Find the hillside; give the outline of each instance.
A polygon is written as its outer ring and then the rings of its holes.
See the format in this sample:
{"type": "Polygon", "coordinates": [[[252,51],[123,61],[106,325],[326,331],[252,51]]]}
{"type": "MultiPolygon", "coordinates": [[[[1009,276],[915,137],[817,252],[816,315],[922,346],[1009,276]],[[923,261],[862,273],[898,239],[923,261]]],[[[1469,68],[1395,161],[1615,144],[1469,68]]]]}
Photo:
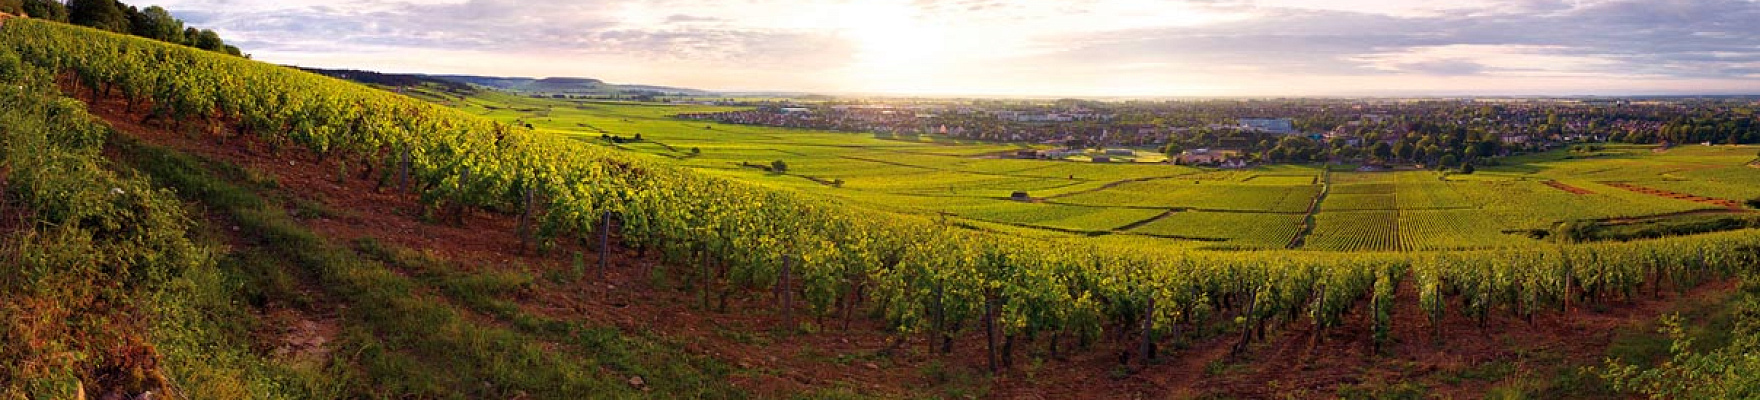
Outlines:
{"type": "Polygon", "coordinates": [[[436,78],[430,76],[418,74],[394,74],[357,70],[347,70],[295,67],[301,70],[340,79],[371,85],[394,88],[407,88],[429,86],[441,91],[455,95],[468,95],[474,93],[477,89],[472,84],[436,78]]]}
{"type": "Polygon", "coordinates": [[[715,95],[714,92],[692,89],[647,85],[609,84],[597,79],[556,77],[549,78],[496,77],[464,75],[442,75],[386,73],[358,70],[293,67],[309,72],[370,85],[411,88],[428,87],[454,95],[469,95],[477,88],[481,88],[531,94],[553,94],[599,96],[622,95],[668,95],[701,96],[715,95]]]}
{"type": "MultiPolygon", "coordinates": [[[[1586,369],[1613,355],[1649,366],[1667,352],[1667,341],[1648,334],[1658,316],[1675,311],[1702,317],[1698,326],[1728,326],[1726,306],[1755,290],[1746,283],[1760,263],[1760,231],[1749,229],[1641,241],[1562,244],[1493,250],[1392,252],[1220,251],[1015,235],[733,177],[623,150],[297,70],[104,32],[34,20],[7,20],[0,32],[0,79],[6,79],[5,206],[3,257],[22,267],[1,272],[4,343],[26,343],[0,349],[0,397],[39,398],[175,393],[192,398],[530,398],[1271,397],[1383,397],[1437,394],[1474,398],[1499,390],[1549,397],[1621,395],[1586,369]]],[[[737,142],[742,134],[786,136],[792,131],[733,131],[720,139],[737,142]]],[[[688,122],[721,133],[736,126],[688,122]]]]}

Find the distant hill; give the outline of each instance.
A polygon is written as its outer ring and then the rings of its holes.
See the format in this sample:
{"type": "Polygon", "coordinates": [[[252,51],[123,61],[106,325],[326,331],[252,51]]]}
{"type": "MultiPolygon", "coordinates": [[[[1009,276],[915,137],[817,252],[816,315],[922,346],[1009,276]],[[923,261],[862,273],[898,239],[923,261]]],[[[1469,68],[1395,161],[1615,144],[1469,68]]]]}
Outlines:
{"type": "Polygon", "coordinates": [[[393,74],[359,70],[329,69],[294,67],[305,71],[341,79],[372,85],[396,87],[415,87],[430,86],[446,92],[458,95],[470,95],[478,90],[470,84],[418,74],[393,74]]]}
{"type": "Polygon", "coordinates": [[[511,91],[537,93],[603,95],[614,94],[643,94],[641,93],[680,95],[714,95],[714,92],[694,89],[647,85],[629,85],[611,84],[597,79],[565,77],[537,78],[511,77],[498,77],[463,75],[433,75],[432,78],[511,91]]]}
{"type": "Polygon", "coordinates": [[[410,87],[431,86],[456,95],[469,95],[479,87],[516,92],[579,95],[638,95],[642,94],[661,95],[710,96],[718,94],[709,91],[694,89],[647,85],[624,85],[607,83],[597,79],[566,77],[536,78],[459,75],[397,74],[358,70],[294,67],[305,71],[366,84],[396,87],[410,87]]]}

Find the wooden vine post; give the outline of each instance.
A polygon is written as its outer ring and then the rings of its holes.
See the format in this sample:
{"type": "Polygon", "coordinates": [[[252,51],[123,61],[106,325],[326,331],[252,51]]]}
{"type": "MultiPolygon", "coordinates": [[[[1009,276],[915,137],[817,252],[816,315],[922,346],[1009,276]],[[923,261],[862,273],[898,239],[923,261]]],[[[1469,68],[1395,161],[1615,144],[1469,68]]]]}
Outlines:
{"type": "MultiPolygon", "coordinates": [[[[464,215],[467,210],[466,205],[463,200],[450,201],[452,210],[451,211],[454,224],[462,227],[464,223],[464,215]]],[[[465,194],[471,174],[471,168],[465,165],[461,170],[456,189],[458,193],[454,195],[455,197],[464,198],[465,194]]]]}
{"type": "Polygon", "coordinates": [[[993,298],[987,298],[985,304],[985,309],[983,317],[983,322],[987,345],[987,352],[989,368],[993,375],[999,371],[998,364],[996,316],[997,301],[993,298]]]}
{"type": "Polygon", "coordinates": [[[1248,298],[1246,307],[1243,311],[1243,323],[1241,327],[1241,337],[1232,352],[1236,355],[1243,354],[1247,349],[1252,337],[1253,329],[1249,329],[1251,325],[1257,317],[1258,290],[1254,289],[1253,293],[1248,298]]]}
{"type": "Polygon", "coordinates": [[[935,350],[937,341],[941,342],[941,346],[939,346],[939,352],[945,354],[951,352],[951,335],[948,331],[945,315],[944,300],[943,296],[944,292],[943,284],[940,282],[936,282],[932,289],[934,307],[930,311],[933,328],[933,337],[928,341],[931,351],[935,350]]]}
{"type": "Polygon", "coordinates": [[[522,244],[522,250],[530,246],[534,235],[532,227],[531,228],[535,205],[534,197],[535,195],[535,185],[528,183],[523,198],[523,211],[520,216],[518,229],[522,244]]]}
{"type": "Polygon", "coordinates": [[[610,249],[609,248],[609,232],[611,228],[612,215],[610,211],[606,211],[602,214],[601,225],[599,231],[599,267],[597,275],[600,281],[604,281],[605,279],[608,266],[610,249]]]}
{"type": "Polygon", "coordinates": [[[711,275],[711,258],[706,245],[699,244],[700,264],[700,271],[698,278],[701,296],[701,305],[703,310],[710,310],[710,295],[713,279],[711,275]]]}
{"type": "Polygon", "coordinates": [[[399,163],[399,167],[398,190],[400,194],[409,194],[409,188],[412,164],[411,155],[409,150],[406,148],[401,151],[401,159],[399,163]]]}
{"type": "Polygon", "coordinates": [[[793,322],[792,311],[792,278],[791,274],[794,261],[794,257],[784,255],[778,282],[776,288],[778,298],[781,304],[784,319],[783,326],[786,331],[792,331],[795,327],[793,322]]]}
{"type": "Polygon", "coordinates": [[[1139,351],[1142,357],[1142,362],[1144,366],[1149,365],[1155,356],[1153,346],[1153,330],[1155,302],[1155,298],[1150,296],[1144,309],[1143,320],[1141,330],[1141,341],[1139,351]]]}

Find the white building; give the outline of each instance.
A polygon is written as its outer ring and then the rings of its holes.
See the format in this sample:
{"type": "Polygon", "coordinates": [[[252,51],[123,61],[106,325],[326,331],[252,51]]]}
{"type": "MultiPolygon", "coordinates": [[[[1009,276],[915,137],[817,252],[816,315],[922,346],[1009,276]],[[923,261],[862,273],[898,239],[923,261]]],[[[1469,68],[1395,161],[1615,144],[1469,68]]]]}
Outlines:
{"type": "Polygon", "coordinates": [[[1293,120],[1286,118],[1244,118],[1239,120],[1241,129],[1246,130],[1260,131],[1277,134],[1292,134],[1296,132],[1293,126],[1293,120]]]}

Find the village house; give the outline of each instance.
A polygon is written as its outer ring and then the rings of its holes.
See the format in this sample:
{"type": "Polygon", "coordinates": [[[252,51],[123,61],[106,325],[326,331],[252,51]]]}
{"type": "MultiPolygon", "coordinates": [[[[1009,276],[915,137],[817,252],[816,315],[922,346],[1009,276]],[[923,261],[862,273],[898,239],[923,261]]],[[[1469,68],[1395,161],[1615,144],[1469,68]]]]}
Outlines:
{"type": "Polygon", "coordinates": [[[1084,154],[1084,151],[1073,149],[1056,149],[1052,150],[1047,150],[1039,151],[1038,154],[1039,158],[1048,159],[1061,159],[1084,154]]]}
{"type": "Polygon", "coordinates": [[[1188,150],[1183,152],[1179,155],[1178,159],[1181,164],[1191,165],[1204,164],[1216,164],[1223,163],[1231,159],[1238,158],[1240,154],[1239,150],[1218,150],[1199,148],[1201,149],[1188,150]]]}
{"type": "Polygon", "coordinates": [[[1362,145],[1363,141],[1361,138],[1344,131],[1343,127],[1330,131],[1324,134],[1322,139],[1326,142],[1330,142],[1336,139],[1342,139],[1347,146],[1358,146],[1362,145]]]}
{"type": "Polygon", "coordinates": [[[1293,126],[1293,120],[1286,118],[1243,118],[1239,120],[1240,128],[1244,130],[1265,132],[1275,134],[1293,134],[1297,132],[1293,126]]]}

